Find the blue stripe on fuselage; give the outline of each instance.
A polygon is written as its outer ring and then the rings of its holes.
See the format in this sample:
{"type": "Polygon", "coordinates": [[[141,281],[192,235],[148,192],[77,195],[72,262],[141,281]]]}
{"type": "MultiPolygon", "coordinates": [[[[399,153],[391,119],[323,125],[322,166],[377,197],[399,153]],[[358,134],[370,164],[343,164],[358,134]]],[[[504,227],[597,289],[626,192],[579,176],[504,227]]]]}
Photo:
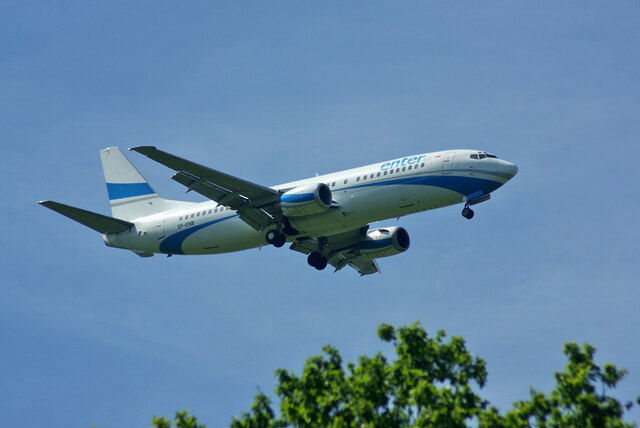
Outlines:
{"type": "Polygon", "coordinates": [[[424,176],[404,177],[391,179],[383,181],[372,182],[344,188],[339,190],[344,190],[367,187],[390,185],[424,185],[443,188],[454,191],[463,195],[468,195],[479,190],[489,193],[494,191],[503,185],[499,182],[473,177],[463,177],[451,175],[444,176],[440,175],[422,175],[424,176]]]}
{"type": "Polygon", "coordinates": [[[185,229],[169,236],[161,242],[159,248],[162,253],[169,254],[183,254],[182,245],[186,239],[194,233],[206,227],[222,221],[236,217],[238,217],[238,213],[224,218],[214,220],[185,229]]]}
{"type": "Polygon", "coordinates": [[[153,194],[155,193],[148,183],[106,183],[109,199],[113,200],[146,195],[153,194]]]}

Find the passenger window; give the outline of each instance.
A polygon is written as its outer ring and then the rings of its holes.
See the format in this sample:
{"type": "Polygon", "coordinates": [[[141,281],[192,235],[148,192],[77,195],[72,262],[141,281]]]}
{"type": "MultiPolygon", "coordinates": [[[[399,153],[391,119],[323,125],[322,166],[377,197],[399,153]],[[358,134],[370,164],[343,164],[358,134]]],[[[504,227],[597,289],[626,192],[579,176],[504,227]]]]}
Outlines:
{"type": "Polygon", "coordinates": [[[366,180],[367,179],[367,175],[364,175],[363,178],[363,180],[366,180]]]}
{"type": "Polygon", "coordinates": [[[371,174],[370,177],[370,179],[373,179],[374,178],[374,174],[371,174]]]}
{"type": "Polygon", "coordinates": [[[336,181],[332,182],[331,187],[335,187],[336,182],[334,182],[336,181]]]}
{"type": "Polygon", "coordinates": [[[386,176],[387,175],[387,171],[384,171],[384,175],[386,176]]]}
{"type": "Polygon", "coordinates": [[[344,184],[347,184],[348,180],[349,179],[345,179],[344,182],[344,184]]]}
{"type": "Polygon", "coordinates": [[[406,167],[403,167],[402,170],[403,172],[406,171],[406,167]]]}
{"type": "Polygon", "coordinates": [[[408,170],[411,170],[412,169],[412,165],[410,165],[409,167],[408,165],[408,170]]]}
{"type": "Polygon", "coordinates": [[[377,177],[380,177],[381,173],[379,171],[377,174],[377,177]]]}
{"type": "Polygon", "coordinates": [[[193,219],[195,215],[196,214],[191,214],[191,218],[193,219]]]}
{"type": "Polygon", "coordinates": [[[200,212],[197,212],[196,215],[196,217],[199,217],[200,216],[200,212]]]}
{"type": "Polygon", "coordinates": [[[390,171],[389,169],[389,174],[393,174],[394,172],[394,171],[392,168],[390,171]]]}
{"type": "Polygon", "coordinates": [[[424,168],[425,167],[425,163],[422,163],[421,166],[421,168],[424,168]]]}
{"type": "Polygon", "coordinates": [[[180,216],[179,219],[179,221],[182,221],[183,217],[184,216],[180,216]]]}
{"type": "Polygon", "coordinates": [[[360,181],[360,176],[358,176],[356,180],[356,181],[360,181]]]}
{"type": "Polygon", "coordinates": [[[400,168],[397,168],[396,171],[396,173],[399,173],[400,172],[400,168]]]}

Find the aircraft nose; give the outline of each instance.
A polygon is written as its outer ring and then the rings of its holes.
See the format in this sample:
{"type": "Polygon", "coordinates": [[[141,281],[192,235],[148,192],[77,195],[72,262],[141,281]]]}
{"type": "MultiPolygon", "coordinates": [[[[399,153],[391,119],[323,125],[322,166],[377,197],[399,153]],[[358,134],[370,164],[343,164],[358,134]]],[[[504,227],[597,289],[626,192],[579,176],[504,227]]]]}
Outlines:
{"type": "Polygon", "coordinates": [[[511,176],[509,177],[511,178],[516,175],[518,171],[518,167],[514,164],[510,163],[505,167],[505,173],[511,176]]]}
{"type": "Polygon", "coordinates": [[[506,161],[502,161],[498,166],[497,171],[505,175],[505,178],[510,179],[517,174],[518,170],[518,167],[514,164],[506,161]]]}

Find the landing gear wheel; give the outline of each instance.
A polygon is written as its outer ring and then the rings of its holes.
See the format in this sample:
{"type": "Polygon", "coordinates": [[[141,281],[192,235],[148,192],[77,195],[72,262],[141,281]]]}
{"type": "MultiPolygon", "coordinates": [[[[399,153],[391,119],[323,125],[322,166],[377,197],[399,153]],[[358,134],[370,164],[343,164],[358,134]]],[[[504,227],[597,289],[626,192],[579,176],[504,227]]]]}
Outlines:
{"type": "Polygon", "coordinates": [[[462,211],[462,216],[468,219],[472,219],[474,215],[474,211],[468,207],[465,207],[462,211]]]}
{"type": "Polygon", "coordinates": [[[322,258],[323,258],[321,254],[316,252],[311,252],[308,256],[307,260],[309,265],[313,267],[317,267],[320,262],[322,258]]]}
{"type": "Polygon", "coordinates": [[[270,230],[266,233],[265,238],[268,243],[273,245],[274,247],[279,248],[283,246],[286,241],[286,237],[284,234],[280,233],[276,230],[270,230]]]}
{"type": "Polygon", "coordinates": [[[321,257],[319,263],[315,266],[314,266],[317,270],[321,270],[325,269],[328,263],[326,257],[321,257]]]}
{"type": "Polygon", "coordinates": [[[286,241],[286,237],[285,235],[281,233],[282,234],[278,234],[278,236],[274,242],[273,243],[274,247],[278,248],[282,247],[285,243],[286,241]]]}
{"type": "Polygon", "coordinates": [[[310,253],[307,260],[309,265],[317,269],[317,270],[321,270],[325,269],[328,263],[327,259],[319,253],[317,252],[312,252],[314,253],[310,253]]]}
{"type": "Polygon", "coordinates": [[[275,230],[270,230],[266,233],[265,237],[266,241],[270,244],[273,244],[278,236],[278,232],[275,230]]]}

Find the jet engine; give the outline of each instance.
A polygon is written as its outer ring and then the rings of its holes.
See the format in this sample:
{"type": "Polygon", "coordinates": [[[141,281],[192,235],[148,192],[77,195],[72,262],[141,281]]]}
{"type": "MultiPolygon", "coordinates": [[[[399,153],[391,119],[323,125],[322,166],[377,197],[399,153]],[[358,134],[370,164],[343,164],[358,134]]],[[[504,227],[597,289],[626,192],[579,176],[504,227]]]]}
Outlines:
{"type": "Polygon", "coordinates": [[[401,253],[409,249],[410,243],[410,238],[408,233],[403,227],[393,226],[394,227],[372,229],[367,232],[367,237],[359,243],[357,247],[361,255],[372,258],[379,258],[391,256],[401,253]]]}
{"type": "Polygon", "coordinates": [[[332,205],[332,198],[331,191],[327,185],[323,183],[316,183],[300,186],[288,191],[281,195],[281,201],[280,205],[285,216],[290,217],[296,217],[316,214],[326,210],[332,205]]]}

